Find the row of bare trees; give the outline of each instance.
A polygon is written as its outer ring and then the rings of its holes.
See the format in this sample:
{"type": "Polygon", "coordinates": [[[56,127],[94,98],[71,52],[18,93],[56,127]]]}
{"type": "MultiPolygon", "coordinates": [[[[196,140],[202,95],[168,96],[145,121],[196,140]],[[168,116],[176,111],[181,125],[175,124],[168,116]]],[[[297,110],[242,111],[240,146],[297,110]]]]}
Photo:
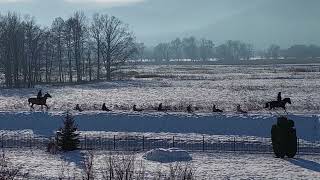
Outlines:
{"type": "Polygon", "coordinates": [[[76,82],[98,80],[102,79],[111,80],[116,71],[130,58],[136,54],[137,50],[134,35],[124,23],[117,18],[106,14],[94,14],[91,19],[87,18],[83,13],[77,12],[66,20],[60,17],[54,19],[51,27],[42,27],[36,24],[35,20],[29,16],[22,17],[12,12],[5,15],[0,15],[0,74],[4,74],[4,78],[5,86],[9,88],[32,87],[36,84],[43,83],[62,83],[67,82],[71,83],[76,82]]]}
{"type": "Polygon", "coordinates": [[[229,41],[216,47],[212,40],[204,39],[206,38],[198,39],[192,36],[181,39],[177,38],[167,43],[160,43],[151,49],[144,48],[143,46],[139,46],[142,48],[138,48],[139,52],[141,55],[141,59],[153,59],[157,61],[181,60],[184,59],[196,60],[207,61],[211,59],[218,59],[226,61],[230,61],[245,60],[249,59],[254,56],[253,45],[239,41],[229,41]]]}

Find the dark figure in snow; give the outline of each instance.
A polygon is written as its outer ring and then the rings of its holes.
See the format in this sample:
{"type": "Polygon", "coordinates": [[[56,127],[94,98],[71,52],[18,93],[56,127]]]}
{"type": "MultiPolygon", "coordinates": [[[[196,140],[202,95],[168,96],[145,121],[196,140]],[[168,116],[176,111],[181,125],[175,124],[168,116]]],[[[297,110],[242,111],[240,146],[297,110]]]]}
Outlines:
{"type": "Polygon", "coordinates": [[[163,105],[164,104],[160,103],[157,109],[157,111],[161,111],[159,112],[164,111],[166,110],[163,108],[163,105]]]}
{"type": "Polygon", "coordinates": [[[187,111],[188,113],[192,113],[193,112],[192,107],[193,106],[189,105],[187,107],[187,111]]]}
{"type": "Polygon", "coordinates": [[[102,107],[102,111],[112,111],[108,108],[107,108],[105,103],[103,103],[102,107]]]}
{"type": "Polygon", "coordinates": [[[279,92],[277,97],[277,101],[280,102],[282,101],[281,92],[279,92]]]}
{"type": "Polygon", "coordinates": [[[80,112],[84,111],[80,108],[79,104],[76,104],[75,110],[79,111],[80,112]]]}
{"type": "Polygon", "coordinates": [[[42,90],[39,90],[37,95],[37,99],[41,99],[42,97],[42,90]]]}
{"type": "Polygon", "coordinates": [[[273,150],[277,158],[284,158],[284,156],[286,156],[290,158],[292,158],[296,155],[297,151],[297,141],[296,130],[294,127],[294,121],[290,120],[286,117],[279,117],[277,120],[277,124],[273,125],[271,130],[271,134],[272,144],[273,150]]]}
{"type": "Polygon", "coordinates": [[[246,114],[248,112],[243,110],[242,110],[240,105],[238,103],[237,108],[237,112],[240,113],[246,114]]]}
{"type": "Polygon", "coordinates": [[[213,105],[213,107],[212,111],[215,112],[224,112],[221,110],[216,108],[216,105],[213,105]]]}
{"type": "Polygon", "coordinates": [[[139,112],[144,111],[142,109],[138,109],[136,105],[133,105],[133,111],[139,112]]]}

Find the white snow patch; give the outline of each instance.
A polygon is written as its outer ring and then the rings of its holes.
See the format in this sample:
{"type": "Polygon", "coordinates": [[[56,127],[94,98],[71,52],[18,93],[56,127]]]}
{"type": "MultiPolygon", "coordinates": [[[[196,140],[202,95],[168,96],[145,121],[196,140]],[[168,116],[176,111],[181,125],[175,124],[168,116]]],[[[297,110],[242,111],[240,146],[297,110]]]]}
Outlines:
{"type": "Polygon", "coordinates": [[[147,152],[142,156],[147,160],[165,163],[175,162],[184,161],[191,161],[192,159],[191,155],[186,151],[178,148],[171,148],[167,149],[159,148],[158,149],[154,149],[147,152]]]}

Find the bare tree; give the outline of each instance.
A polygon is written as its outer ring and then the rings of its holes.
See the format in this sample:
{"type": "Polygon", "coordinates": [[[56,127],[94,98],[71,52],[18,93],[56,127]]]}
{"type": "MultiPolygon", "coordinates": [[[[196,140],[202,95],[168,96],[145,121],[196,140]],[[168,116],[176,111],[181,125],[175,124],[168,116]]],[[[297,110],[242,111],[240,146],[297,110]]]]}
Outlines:
{"type": "Polygon", "coordinates": [[[119,19],[113,16],[103,15],[103,35],[102,42],[103,50],[102,54],[103,56],[104,64],[107,74],[106,76],[109,81],[112,79],[112,72],[117,70],[131,57],[132,57],[137,50],[134,42],[135,38],[129,30],[127,25],[123,24],[119,19]]]}
{"type": "Polygon", "coordinates": [[[95,39],[96,43],[97,62],[97,80],[100,80],[101,65],[100,58],[101,54],[102,42],[101,44],[103,30],[104,26],[104,18],[102,15],[98,14],[94,14],[93,17],[93,21],[91,25],[91,33],[93,38],[95,39]]]}
{"type": "Polygon", "coordinates": [[[73,17],[70,18],[69,22],[71,26],[72,33],[73,47],[73,51],[76,68],[77,82],[83,81],[82,80],[82,71],[81,64],[84,53],[83,52],[83,48],[85,41],[86,36],[85,35],[86,31],[85,18],[84,14],[80,12],[76,12],[73,17]]]}
{"type": "Polygon", "coordinates": [[[58,61],[58,71],[59,81],[62,82],[63,82],[64,77],[63,72],[63,35],[64,23],[65,23],[63,19],[59,17],[55,19],[52,24],[51,30],[53,38],[54,47],[56,50],[56,58],[58,61]]]}

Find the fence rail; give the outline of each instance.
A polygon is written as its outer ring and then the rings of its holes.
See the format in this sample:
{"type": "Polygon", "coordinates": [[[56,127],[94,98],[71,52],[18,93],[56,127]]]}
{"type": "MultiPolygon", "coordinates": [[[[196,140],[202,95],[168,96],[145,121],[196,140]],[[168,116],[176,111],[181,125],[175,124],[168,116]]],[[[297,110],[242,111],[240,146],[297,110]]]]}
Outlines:
{"type": "MultiPolygon", "coordinates": [[[[169,138],[167,137],[163,138],[159,137],[141,136],[121,136],[113,135],[115,136],[101,137],[81,136],[79,148],[82,150],[98,150],[121,151],[145,151],[157,148],[179,148],[190,151],[217,152],[215,151],[226,152],[238,152],[261,153],[273,153],[271,138],[255,139],[250,139],[243,137],[211,138],[204,136],[201,138],[197,137],[193,138],[192,137],[184,138],[174,136],[169,138]]],[[[0,135],[0,148],[30,148],[45,149],[50,141],[52,141],[53,137],[13,136],[0,135]]],[[[320,154],[320,142],[309,142],[298,138],[298,154],[320,154]]]]}

